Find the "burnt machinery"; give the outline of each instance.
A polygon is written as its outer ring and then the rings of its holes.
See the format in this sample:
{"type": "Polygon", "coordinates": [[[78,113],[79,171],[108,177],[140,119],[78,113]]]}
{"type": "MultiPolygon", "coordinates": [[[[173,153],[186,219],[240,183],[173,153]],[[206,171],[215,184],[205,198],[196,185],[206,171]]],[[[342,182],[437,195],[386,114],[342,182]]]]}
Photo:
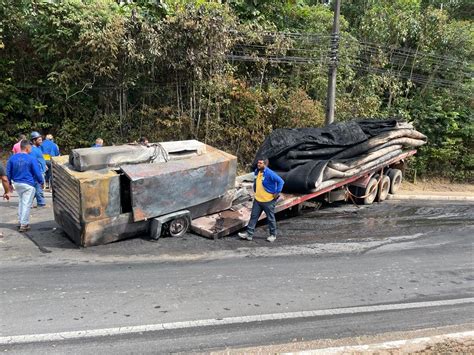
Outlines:
{"type": "Polygon", "coordinates": [[[235,194],[235,182],[237,166],[236,157],[198,141],[191,140],[152,144],[147,146],[137,145],[128,145],[74,149],[69,156],[61,156],[53,159],[53,204],[55,220],[75,243],[84,247],[109,243],[141,234],[148,234],[153,238],[158,238],[162,235],[180,236],[186,232],[194,218],[214,213],[230,208],[235,194]]]}

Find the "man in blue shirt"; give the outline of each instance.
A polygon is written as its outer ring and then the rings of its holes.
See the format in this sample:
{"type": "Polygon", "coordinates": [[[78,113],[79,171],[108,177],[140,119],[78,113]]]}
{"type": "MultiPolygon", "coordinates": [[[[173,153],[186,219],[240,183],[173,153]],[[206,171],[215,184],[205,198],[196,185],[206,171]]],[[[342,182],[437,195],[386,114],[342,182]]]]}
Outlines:
{"type": "Polygon", "coordinates": [[[30,143],[26,140],[22,140],[20,144],[21,152],[11,156],[7,163],[7,175],[9,183],[17,191],[19,198],[18,216],[20,225],[19,230],[21,232],[27,232],[30,228],[29,223],[30,211],[34,196],[35,196],[35,187],[38,183],[40,186],[44,184],[43,176],[41,172],[37,161],[30,153],[32,148],[30,143]]]}
{"type": "MultiPolygon", "coordinates": [[[[44,175],[47,169],[46,163],[43,157],[43,153],[41,149],[42,141],[42,136],[37,132],[35,131],[31,133],[32,146],[31,155],[37,160],[42,175],[44,175]]],[[[46,202],[44,198],[43,187],[41,184],[35,184],[36,193],[35,191],[35,197],[37,201],[37,207],[46,207],[46,202]]]]}
{"type": "Polygon", "coordinates": [[[247,240],[252,240],[256,225],[261,214],[265,211],[268,223],[270,235],[266,240],[273,243],[276,239],[276,231],[275,206],[279,196],[279,194],[282,190],[284,183],[283,179],[270,169],[267,167],[268,163],[268,160],[262,158],[257,160],[257,168],[255,171],[255,176],[254,187],[255,197],[253,203],[250,220],[248,224],[246,232],[239,233],[239,238],[247,240]]]}
{"type": "Polygon", "coordinates": [[[54,141],[52,134],[47,134],[45,138],[40,147],[43,153],[43,157],[45,161],[47,168],[45,174],[45,188],[46,190],[50,189],[51,184],[52,172],[52,166],[51,157],[55,157],[60,155],[58,146],[54,141]]]}

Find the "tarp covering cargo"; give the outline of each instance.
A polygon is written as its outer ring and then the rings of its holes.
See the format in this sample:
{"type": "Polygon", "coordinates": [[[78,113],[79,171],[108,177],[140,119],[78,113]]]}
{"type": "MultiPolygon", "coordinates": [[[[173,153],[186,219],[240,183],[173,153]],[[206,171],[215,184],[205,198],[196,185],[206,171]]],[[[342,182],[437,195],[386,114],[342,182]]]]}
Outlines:
{"type": "Polygon", "coordinates": [[[279,129],[274,131],[267,137],[257,153],[255,159],[268,158],[270,162],[270,167],[278,173],[285,181],[284,191],[303,193],[313,191],[325,181],[330,179],[348,177],[389,160],[409,147],[418,147],[426,143],[426,136],[415,130],[411,124],[403,121],[393,120],[365,120],[337,123],[321,128],[279,129]]]}

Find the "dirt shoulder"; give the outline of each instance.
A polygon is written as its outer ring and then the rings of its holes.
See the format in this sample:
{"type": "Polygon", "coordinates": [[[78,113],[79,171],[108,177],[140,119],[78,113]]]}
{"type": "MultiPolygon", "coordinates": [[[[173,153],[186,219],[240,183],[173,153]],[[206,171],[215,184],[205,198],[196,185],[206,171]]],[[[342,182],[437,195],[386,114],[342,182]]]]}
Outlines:
{"type": "Polygon", "coordinates": [[[425,354],[446,354],[450,353],[469,354],[474,350],[474,340],[472,336],[472,324],[460,325],[387,333],[350,338],[332,339],[325,339],[310,341],[304,341],[304,339],[294,339],[293,343],[238,349],[229,349],[210,353],[214,355],[267,354],[298,354],[302,355],[323,354],[375,354],[380,355],[425,354]]]}
{"type": "Polygon", "coordinates": [[[448,181],[444,180],[434,180],[418,181],[415,183],[407,181],[403,181],[401,191],[400,189],[399,194],[414,195],[428,195],[451,196],[474,196],[474,184],[464,183],[452,183],[448,181]]]}

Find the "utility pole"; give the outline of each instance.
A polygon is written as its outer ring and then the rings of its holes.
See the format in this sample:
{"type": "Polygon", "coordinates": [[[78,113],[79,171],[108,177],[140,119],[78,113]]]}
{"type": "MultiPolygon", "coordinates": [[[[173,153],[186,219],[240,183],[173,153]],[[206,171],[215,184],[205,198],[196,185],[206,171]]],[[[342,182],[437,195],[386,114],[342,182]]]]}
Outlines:
{"type": "Polygon", "coordinates": [[[340,5],[340,0],[335,0],[334,16],[330,47],[329,60],[328,86],[326,108],[326,117],[325,122],[327,126],[333,122],[334,122],[335,102],[336,88],[337,62],[338,60],[337,58],[339,42],[339,27],[340,5]]]}

